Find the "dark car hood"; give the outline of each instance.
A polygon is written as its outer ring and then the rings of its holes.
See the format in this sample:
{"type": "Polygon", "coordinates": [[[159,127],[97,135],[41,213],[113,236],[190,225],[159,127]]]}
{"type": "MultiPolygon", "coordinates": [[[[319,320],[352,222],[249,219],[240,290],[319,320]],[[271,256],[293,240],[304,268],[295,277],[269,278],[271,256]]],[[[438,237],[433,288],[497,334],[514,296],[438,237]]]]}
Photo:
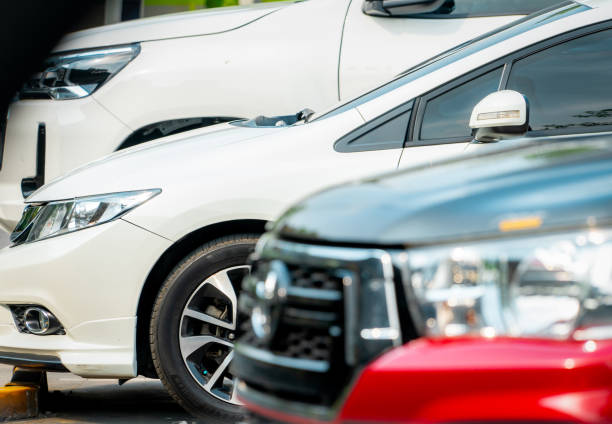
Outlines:
{"type": "Polygon", "coordinates": [[[460,159],[442,162],[430,167],[414,168],[329,189],[308,198],[288,210],[273,228],[280,237],[309,241],[354,244],[406,246],[434,242],[462,240],[500,235],[500,223],[525,218],[536,222],[538,231],[601,224],[612,219],[612,135],[603,135],[541,139],[528,143],[507,143],[505,148],[481,149],[482,153],[460,159]]]}

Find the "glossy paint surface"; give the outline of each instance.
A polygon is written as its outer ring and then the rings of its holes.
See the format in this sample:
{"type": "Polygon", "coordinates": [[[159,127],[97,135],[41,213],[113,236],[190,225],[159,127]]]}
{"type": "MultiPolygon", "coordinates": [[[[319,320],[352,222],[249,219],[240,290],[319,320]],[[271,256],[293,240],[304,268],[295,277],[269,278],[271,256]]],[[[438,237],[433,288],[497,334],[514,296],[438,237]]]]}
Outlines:
{"type": "Polygon", "coordinates": [[[0,322],[0,352],[12,352],[50,355],[60,358],[66,368],[77,375],[92,377],[136,376],[135,346],[136,310],[141,290],[151,265],[172,243],[165,239],[120,219],[107,224],[30,244],[0,250],[0,283],[1,291],[0,322]],[[55,314],[66,330],[66,335],[38,336],[19,332],[7,304],[40,304],[55,314]]]}
{"type": "Polygon", "coordinates": [[[506,423],[510,422],[575,423],[589,424],[612,422],[612,341],[567,342],[532,339],[421,339],[390,351],[365,368],[349,392],[336,417],[331,421],[320,421],[264,408],[256,404],[246,403],[247,408],[263,417],[293,424],[404,423],[444,423],[467,422],[506,423]]]}
{"type": "Polygon", "coordinates": [[[429,167],[425,166],[330,189],[309,198],[294,206],[275,226],[281,236],[333,242],[385,245],[406,245],[471,239],[499,234],[499,222],[513,216],[538,215],[542,220],[542,229],[550,230],[571,227],[586,227],[594,223],[603,224],[612,220],[612,194],[609,189],[612,179],[612,133],[597,135],[516,140],[508,140],[497,145],[482,145],[482,149],[474,149],[475,156],[451,159],[429,167]]]}
{"type": "Polygon", "coordinates": [[[158,16],[150,18],[133,20],[89,29],[67,34],[52,51],[56,52],[132,43],[137,42],[204,35],[230,31],[248,24],[292,3],[293,2],[280,2],[282,3],[262,4],[254,6],[208,9],[189,12],[158,16]]]}
{"type": "Polygon", "coordinates": [[[492,339],[449,339],[445,340],[419,340],[396,349],[378,359],[364,370],[343,407],[338,422],[367,421],[406,423],[432,423],[474,421],[498,422],[509,421],[545,421],[588,423],[612,422],[612,341],[562,342],[545,340],[492,339]]]}

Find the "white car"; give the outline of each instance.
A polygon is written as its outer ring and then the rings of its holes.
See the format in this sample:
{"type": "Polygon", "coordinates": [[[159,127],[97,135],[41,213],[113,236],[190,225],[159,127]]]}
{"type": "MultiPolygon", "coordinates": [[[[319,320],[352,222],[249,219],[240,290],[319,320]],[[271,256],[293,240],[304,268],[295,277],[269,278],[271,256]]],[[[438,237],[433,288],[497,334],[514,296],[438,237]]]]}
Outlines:
{"type": "Polygon", "coordinates": [[[215,9],[139,20],[73,33],[62,40],[39,73],[32,77],[18,95],[20,99],[10,107],[4,143],[0,139],[0,226],[9,231],[13,229],[22,211],[24,198],[46,182],[80,165],[126,147],[185,130],[260,114],[276,115],[296,112],[307,107],[319,111],[380,84],[425,59],[559,0],[456,0],[452,8],[442,0],[310,0],[302,2],[268,3],[247,7],[215,9]],[[415,17],[417,12],[430,12],[415,17]]]}
{"type": "Polygon", "coordinates": [[[249,271],[247,259],[265,225],[296,200],[327,185],[403,166],[427,165],[433,160],[462,154],[471,139],[470,114],[478,102],[473,122],[480,140],[495,140],[496,126],[509,132],[526,131],[528,136],[611,130],[605,111],[612,109],[612,85],[608,84],[612,60],[612,3],[594,0],[582,3],[569,2],[516,22],[496,32],[436,57],[398,78],[354,100],[306,119],[290,116],[242,121],[198,129],[124,150],[87,165],[41,188],[28,199],[29,205],[11,238],[13,245],[0,251],[0,362],[67,370],[83,377],[129,378],[141,374],[159,378],[184,407],[202,415],[237,421],[241,411],[235,399],[230,366],[233,342],[242,333],[236,303],[242,277],[249,271]],[[507,129],[503,123],[506,116],[514,125],[507,129]],[[481,124],[491,118],[494,129],[481,124]]]}

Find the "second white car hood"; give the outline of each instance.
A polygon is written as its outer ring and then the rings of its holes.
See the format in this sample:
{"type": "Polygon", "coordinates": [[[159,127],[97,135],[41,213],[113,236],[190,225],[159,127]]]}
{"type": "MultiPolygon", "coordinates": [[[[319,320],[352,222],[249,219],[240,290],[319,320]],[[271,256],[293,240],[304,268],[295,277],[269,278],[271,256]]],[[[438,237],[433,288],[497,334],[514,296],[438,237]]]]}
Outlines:
{"type": "Polygon", "coordinates": [[[66,35],[52,51],[64,51],[132,43],[137,42],[210,34],[228,31],[241,27],[277,10],[292,2],[284,2],[280,3],[264,3],[250,6],[217,8],[134,20],[90,29],[76,32],[66,35]]]}
{"type": "Polygon", "coordinates": [[[69,199],[92,195],[146,189],[159,188],[163,189],[168,182],[183,178],[201,178],[206,167],[211,167],[211,158],[217,149],[225,149],[224,156],[227,160],[227,172],[231,172],[231,156],[240,154],[240,146],[230,146],[274,133],[285,132],[288,128],[268,127],[262,128],[242,127],[229,124],[219,124],[150,142],[112,154],[83,166],[47,184],[27,198],[26,202],[35,203],[69,199]]]}

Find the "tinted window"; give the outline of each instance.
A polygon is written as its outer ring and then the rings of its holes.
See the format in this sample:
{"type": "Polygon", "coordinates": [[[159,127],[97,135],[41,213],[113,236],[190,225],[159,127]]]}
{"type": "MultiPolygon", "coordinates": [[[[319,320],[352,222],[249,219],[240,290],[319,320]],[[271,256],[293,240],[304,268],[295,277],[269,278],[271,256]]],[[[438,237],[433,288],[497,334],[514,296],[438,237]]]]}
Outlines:
{"type": "Polygon", "coordinates": [[[487,95],[498,90],[503,68],[500,67],[435,97],[427,102],[421,126],[420,140],[442,139],[460,137],[470,137],[469,119],[474,106],[487,95]]]}
{"type": "Polygon", "coordinates": [[[402,148],[406,138],[413,102],[411,101],[381,116],[376,118],[354,131],[339,139],[335,146],[336,151],[343,152],[352,152],[402,148]]]}
{"type": "Polygon", "coordinates": [[[355,148],[362,150],[370,150],[379,146],[383,146],[402,147],[406,136],[410,115],[410,111],[408,111],[395,118],[390,120],[356,139],[350,144],[355,148]]]}
{"type": "Polygon", "coordinates": [[[593,130],[612,124],[612,30],[606,30],[569,41],[517,61],[512,67],[507,88],[518,91],[527,97],[529,103],[530,123],[531,129],[535,131],[560,129],[593,130]]]}
{"type": "Polygon", "coordinates": [[[527,14],[558,4],[560,0],[447,0],[441,8],[431,15],[446,15],[450,17],[503,15],[514,14],[527,14]]]}

